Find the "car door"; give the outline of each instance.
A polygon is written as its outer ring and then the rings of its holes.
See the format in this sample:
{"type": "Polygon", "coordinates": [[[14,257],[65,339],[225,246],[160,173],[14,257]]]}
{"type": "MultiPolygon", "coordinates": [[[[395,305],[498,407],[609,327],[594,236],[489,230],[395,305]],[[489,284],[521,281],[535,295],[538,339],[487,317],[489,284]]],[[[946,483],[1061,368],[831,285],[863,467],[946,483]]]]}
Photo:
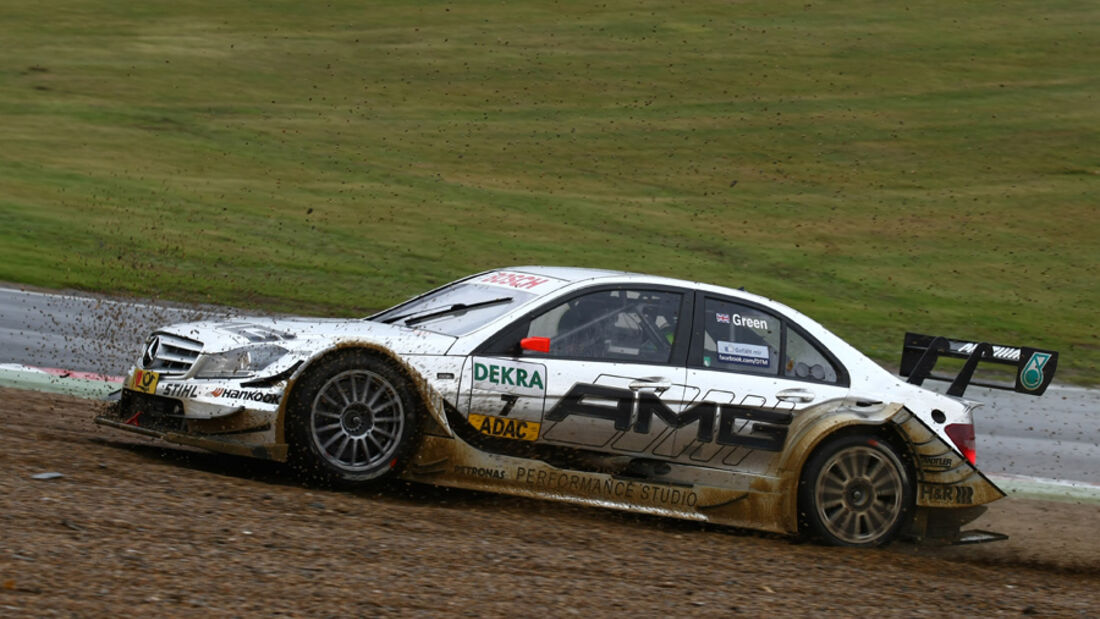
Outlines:
{"type": "Polygon", "coordinates": [[[685,385],[685,363],[691,322],[680,318],[689,314],[693,297],[687,290],[665,287],[602,286],[551,302],[508,327],[470,357],[461,384],[469,385],[466,414],[478,431],[493,436],[496,428],[507,428],[509,419],[522,419],[529,430],[521,439],[549,445],[639,456],[668,457],[672,449],[674,421],[686,401],[699,395],[685,385]],[[527,383],[521,388],[517,383],[520,369],[524,371],[527,383]],[[506,368],[513,368],[508,380],[504,379],[506,368]]]}
{"type": "Polygon", "coordinates": [[[704,420],[697,424],[679,429],[675,441],[678,460],[745,469],[762,469],[784,446],[788,426],[800,410],[828,400],[845,397],[849,391],[848,373],[835,357],[797,325],[765,307],[746,301],[698,292],[695,304],[692,345],[687,361],[686,381],[699,396],[685,406],[684,416],[704,420]]]}

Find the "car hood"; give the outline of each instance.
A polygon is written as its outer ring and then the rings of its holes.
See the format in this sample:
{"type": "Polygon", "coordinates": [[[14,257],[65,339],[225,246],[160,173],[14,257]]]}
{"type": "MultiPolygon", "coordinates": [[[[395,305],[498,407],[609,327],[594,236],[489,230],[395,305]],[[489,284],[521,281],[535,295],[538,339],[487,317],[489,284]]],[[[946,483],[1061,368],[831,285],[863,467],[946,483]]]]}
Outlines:
{"type": "Polygon", "coordinates": [[[292,351],[316,351],[320,341],[327,346],[355,342],[367,342],[383,346],[399,354],[445,354],[457,338],[432,332],[359,319],[256,318],[243,317],[227,321],[207,321],[177,324],[162,328],[156,331],[189,339],[201,343],[203,354],[218,353],[249,345],[275,344],[292,351]]]}

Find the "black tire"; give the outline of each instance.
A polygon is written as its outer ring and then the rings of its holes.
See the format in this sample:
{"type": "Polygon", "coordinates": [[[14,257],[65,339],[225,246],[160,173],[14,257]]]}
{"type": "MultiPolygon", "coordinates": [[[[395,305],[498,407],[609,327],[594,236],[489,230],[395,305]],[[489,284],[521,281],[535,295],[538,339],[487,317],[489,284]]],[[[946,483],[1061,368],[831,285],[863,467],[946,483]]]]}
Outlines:
{"type": "Polygon", "coordinates": [[[290,463],[307,481],[345,486],[358,486],[399,474],[413,453],[418,442],[422,402],[410,381],[397,364],[391,360],[364,350],[348,350],[334,353],[316,362],[297,382],[287,407],[286,428],[290,451],[290,463]]]}
{"type": "Polygon", "coordinates": [[[912,469],[892,445],[880,436],[869,432],[859,432],[827,439],[814,453],[805,465],[799,484],[799,513],[803,531],[827,544],[841,546],[869,547],[882,545],[894,539],[912,516],[915,494],[912,469]]]}

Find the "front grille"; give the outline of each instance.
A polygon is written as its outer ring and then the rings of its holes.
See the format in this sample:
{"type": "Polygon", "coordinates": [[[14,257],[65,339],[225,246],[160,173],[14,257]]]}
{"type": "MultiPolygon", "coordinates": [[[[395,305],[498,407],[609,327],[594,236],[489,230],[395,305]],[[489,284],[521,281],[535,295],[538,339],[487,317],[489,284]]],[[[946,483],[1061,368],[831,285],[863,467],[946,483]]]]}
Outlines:
{"type": "Polygon", "coordinates": [[[203,344],[197,341],[161,332],[154,332],[148,341],[141,360],[142,368],[168,374],[185,374],[190,370],[203,349],[203,344]]]}

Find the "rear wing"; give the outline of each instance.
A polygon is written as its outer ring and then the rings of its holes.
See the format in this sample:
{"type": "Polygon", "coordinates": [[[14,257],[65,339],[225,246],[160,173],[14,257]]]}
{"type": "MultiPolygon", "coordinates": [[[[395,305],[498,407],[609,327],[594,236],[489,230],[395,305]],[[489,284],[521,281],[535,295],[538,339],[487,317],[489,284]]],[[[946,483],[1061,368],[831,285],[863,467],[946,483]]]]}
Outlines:
{"type": "Polygon", "coordinates": [[[1038,396],[1043,394],[1054,376],[1058,358],[1058,352],[1025,347],[1014,347],[910,333],[906,332],[899,375],[909,378],[908,383],[919,385],[926,379],[952,382],[947,395],[961,397],[967,386],[972,385],[1007,390],[1038,396]],[[986,362],[1016,366],[1015,383],[1011,385],[977,381],[973,380],[973,374],[979,362],[986,362]],[[964,366],[955,377],[931,374],[940,357],[965,359],[964,366]]]}

